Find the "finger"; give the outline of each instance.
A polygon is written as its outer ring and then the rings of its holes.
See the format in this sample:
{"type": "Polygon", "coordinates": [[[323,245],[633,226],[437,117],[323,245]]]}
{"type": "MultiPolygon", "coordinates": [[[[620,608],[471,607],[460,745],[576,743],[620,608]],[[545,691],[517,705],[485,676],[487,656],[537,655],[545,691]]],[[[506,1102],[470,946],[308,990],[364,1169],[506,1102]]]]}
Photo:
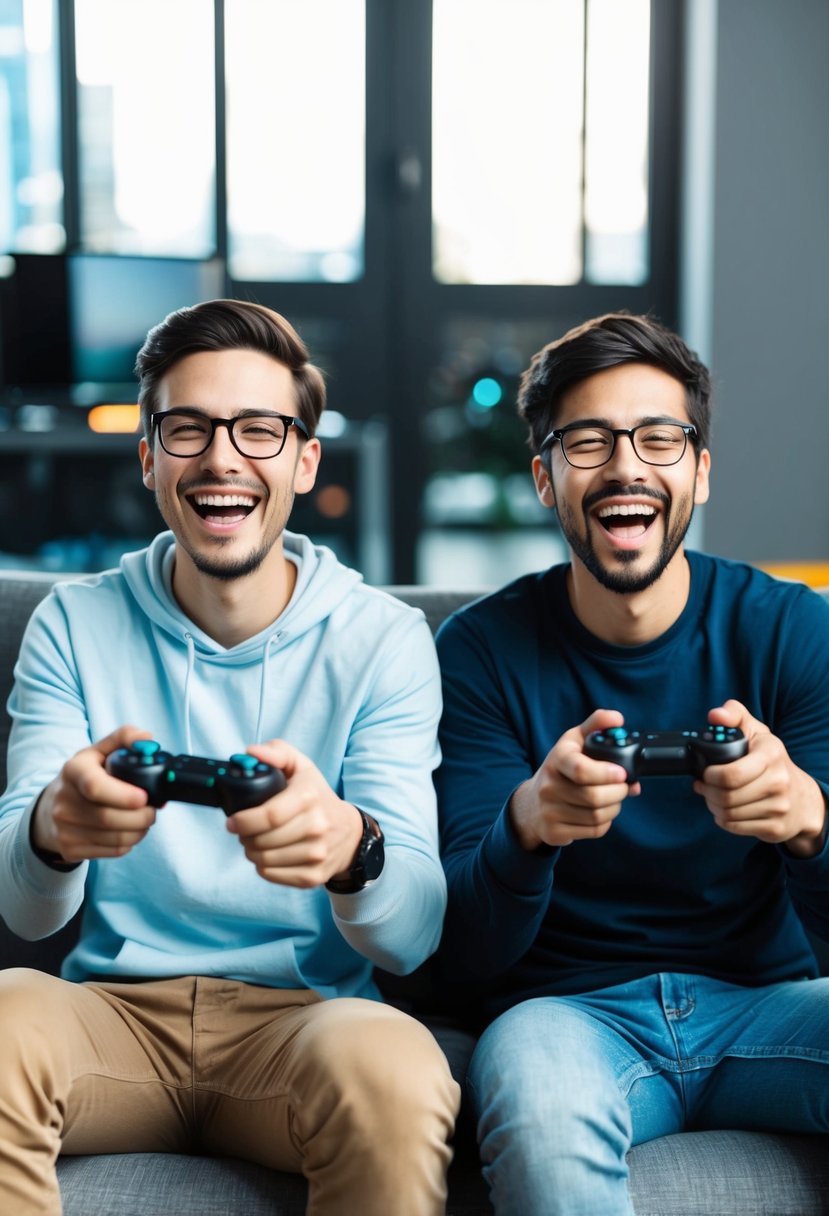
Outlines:
{"type": "Polygon", "coordinates": [[[605,730],[624,725],[624,718],[620,711],[601,709],[597,709],[584,721],[578,729],[581,733],[582,741],[592,732],[598,730],[605,730]]]}
{"type": "Polygon", "coordinates": [[[256,866],[257,873],[267,881],[275,884],[304,890],[316,888],[323,886],[328,877],[324,870],[299,866],[290,866],[279,865],[275,866],[256,866]]]}
{"type": "Polygon", "coordinates": [[[246,854],[260,872],[278,869],[310,869],[322,871],[329,859],[329,852],[321,841],[310,841],[302,840],[291,844],[275,846],[271,844],[263,847],[245,847],[246,854]]]}
{"type": "Polygon", "coordinates": [[[250,754],[262,761],[282,770],[287,780],[309,762],[298,749],[282,739],[273,739],[268,741],[249,745],[246,750],[250,754]]]}
{"type": "Polygon", "coordinates": [[[230,832],[245,839],[252,839],[291,823],[299,812],[299,807],[292,791],[286,789],[273,796],[260,806],[249,808],[236,812],[227,818],[226,825],[230,832]]]}
{"type": "Polygon", "coordinates": [[[91,749],[100,755],[102,759],[116,750],[123,747],[130,747],[137,739],[151,739],[150,732],[132,725],[125,725],[118,728],[100,740],[91,745],[91,749]]]}
{"type": "Polygon", "coordinates": [[[67,779],[80,797],[85,802],[127,811],[139,809],[148,806],[148,796],[146,791],[107,772],[99,762],[85,763],[86,758],[77,757],[68,763],[65,769],[67,779]]]}
{"type": "Polygon", "coordinates": [[[708,718],[711,725],[717,725],[740,728],[749,740],[757,735],[770,733],[768,727],[762,722],[754,717],[744,705],[735,699],[729,699],[720,706],[709,711],[708,718]]]}
{"type": "Polygon", "coordinates": [[[775,810],[770,803],[765,810],[763,803],[751,808],[751,813],[741,816],[730,812],[720,815],[715,813],[714,818],[717,826],[735,836],[752,837],[770,843],[784,843],[791,835],[787,817],[779,808],[775,810]]]}
{"type": "Polygon", "coordinates": [[[705,797],[715,791],[735,792],[750,787],[755,787],[771,769],[763,754],[749,752],[745,757],[727,764],[706,766],[703,776],[694,783],[694,789],[705,797]]]}
{"type": "Polygon", "coordinates": [[[143,840],[147,833],[146,831],[126,833],[66,833],[61,836],[61,855],[70,861],[74,860],[123,856],[143,840]]]}
{"type": "MultiPolygon", "coordinates": [[[[625,769],[621,765],[608,761],[595,759],[584,754],[581,745],[573,746],[568,742],[562,744],[557,760],[558,771],[574,785],[583,789],[601,790],[609,785],[616,787],[627,785],[628,779],[625,769]]],[[[613,797],[620,800],[626,795],[615,787],[613,797]]]]}

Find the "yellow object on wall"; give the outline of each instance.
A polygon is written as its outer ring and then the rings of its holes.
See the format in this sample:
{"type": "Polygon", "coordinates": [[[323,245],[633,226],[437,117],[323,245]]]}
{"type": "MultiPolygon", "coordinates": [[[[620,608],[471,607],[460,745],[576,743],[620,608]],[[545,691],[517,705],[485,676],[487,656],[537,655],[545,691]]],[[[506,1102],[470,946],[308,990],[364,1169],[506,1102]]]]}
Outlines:
{"type": "Polygon", "coordinates": [[[753,563],[761,569],[775,576],[802,582],[814,588],[822,588],[829,587],[829,561],[816,561],[812,562],[779,562],[775,563],[761,562],[753,563]]]}

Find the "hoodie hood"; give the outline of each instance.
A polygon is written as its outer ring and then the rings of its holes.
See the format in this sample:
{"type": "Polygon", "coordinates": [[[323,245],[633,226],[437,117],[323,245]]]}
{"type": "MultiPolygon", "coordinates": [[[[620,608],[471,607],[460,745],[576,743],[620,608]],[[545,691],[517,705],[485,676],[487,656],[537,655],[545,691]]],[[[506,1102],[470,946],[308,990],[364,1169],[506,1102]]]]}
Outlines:
{"type": "Polygon", "coordinates": [[[278,651],[314,629],[329,617],[362,578],[359,573],[341,564],[331,550],[314,544],[304,535],[283,532],[284,556],[297,567],[297,578],[291,599],[281,614],[261,632],[230,648],[226,648],[196,626],[177,603],[171,587],[176,544],[173,534],[168,531],[158,535],[147,549],[125,555],[121,560],[120,569],[128,588],[141,610],[168,642],[187,649],[187,664],[182,692],[187,750],[191,750],[190,705],[196,664],[216,665],[225,668],[261,664],[258,709],[252,738],[260,739],[271,657],[278,651]]]}
{"type": "Polygon", "coordinates": [[[290,601],[278,618],[264,630],[228,650],[199,629],[181,609],[172,593],[172,575],[175,558],[175,538],[171,532],[164,532],[157,536],[147,549],[125,555],[121,560],[120,569],[131,592],[140,607],[156,626],[180,640],[189,634],[199,655],[237,664],[260,659],[265,641],[274,637],[287,641],[304,633],[324,620],[362,578],[359,573],[342,565],[330,549],[312,544],[307,537],[285,531],[283,535],[284,554],[297,568],[297,579],[290,601]]]}

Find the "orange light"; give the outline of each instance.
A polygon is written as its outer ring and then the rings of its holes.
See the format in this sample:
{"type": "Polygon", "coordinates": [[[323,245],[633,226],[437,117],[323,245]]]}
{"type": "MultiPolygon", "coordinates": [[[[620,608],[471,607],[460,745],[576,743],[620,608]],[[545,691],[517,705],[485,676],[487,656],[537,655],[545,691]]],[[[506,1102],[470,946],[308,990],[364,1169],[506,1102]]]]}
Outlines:
{"type": "Polygon", "coordinates": [[[344,517],[348,512],[351,506],[351,496],[345,488],[339,485],[333,484],[321,488],[316,496],[316,506],[321,515],[329,519],[338,519],[344,517]]]}
{"type": "Polygon", "coordinates": [[[140,407],[136,404],[104,404],[93,407],[89,412],[87,419],[89,428],[97,433],[133,433],[137,430],[140,420],[140,407]]]}

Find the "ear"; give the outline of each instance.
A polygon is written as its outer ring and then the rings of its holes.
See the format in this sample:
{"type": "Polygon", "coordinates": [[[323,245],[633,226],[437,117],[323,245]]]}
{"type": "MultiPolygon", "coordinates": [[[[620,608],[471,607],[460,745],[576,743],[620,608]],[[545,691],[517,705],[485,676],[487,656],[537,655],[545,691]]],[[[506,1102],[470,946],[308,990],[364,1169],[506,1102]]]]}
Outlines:
{"type": "Polygon", "coordinates": [[[532,472],[539,501],[547,508],[554,509],[556,505],[554,492],[550,476],[540,456],[535,456],[532,460],[532,472]]]}
{"type": "Polygon", "coordinates": [[[152,447],[143,436],[139,442],[139,455],[142,467],[142,477],[145,487],[150,490],[155,489],[154,476],[154,460],[152,447]]]}
{"type": "Polygon", "coordinates": [[[294,477],[294,491],[298,494],[308,493],[313,487],[315,483],[321,456],[321,448],[320,441],[316,438],[312,438],[304,442],[297,462],[294,477]]]}
{"type": "Polygon", "coordinates": [[[703,449],[700,453],[696,471],[694,505],[701,505],[708,501],[710,488],[709,483],[710,467],[711,461],[709,449],[703,449]]]}

